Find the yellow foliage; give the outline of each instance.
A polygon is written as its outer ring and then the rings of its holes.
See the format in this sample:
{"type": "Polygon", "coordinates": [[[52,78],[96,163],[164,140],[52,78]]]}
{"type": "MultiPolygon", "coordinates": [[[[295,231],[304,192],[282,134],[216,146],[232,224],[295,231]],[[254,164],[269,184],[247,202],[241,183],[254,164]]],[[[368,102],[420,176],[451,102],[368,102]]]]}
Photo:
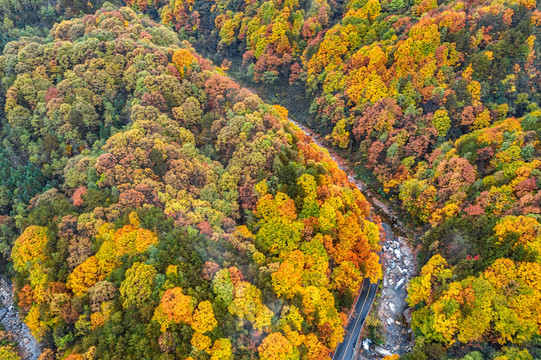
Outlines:
{"type": "Polygon", "coordinates": [[[446,110],[443,108],[438,110],[434,113],[434,115],[432,121],[432,122],[434,126],[438,131],[440,136],[446,136],[447,133],[450,127],[451,121],[446,110]]]}
{"type": "Polygon", "coordinates": [[[245,239],[252,238],[253,238],[254,235],[253,234],[245,225],[242,225],[238,226],[235,232],[235,235],[245,239]]]}
{"type": "Polygon", "coordinates": [[[470,129],[480,129],[488,127],[490,125],[491,121],[490,110],[486,109],[477,115],[475,121],[474,119],[474,123],[470,126],[470,129]]]}
{"type": "Polygon", "coordinates": [[[333,270],[332,276],[334,288],[343,292],[346,288],[350,290],[352,294],[356,293],[362,283],[363,277],[360,271],[356,268],[354,264],[346,260],[333,270]]]}
{"type": "Polygon", "coordinates": [[[193,320],[191,325],[194,331],[201,333],[205,333],[213,330],[217,325],[217,322],[215,318],[213,309],[210,301],[204,301],[198,304],[198,308],[194,311],[193,316],[193,320]]]}
{"type": "Polygon", "coordinates": [[[32,226],[27,227],[23,233],[15,242],[13,247],[11,256],[13,260],[15,269],[20,272],[25,270],[27,262],[31,262],[33,263],[41,260],[45,260],[45,255],[44,250],[48,240],[46,233],[47,229],[44,227],[36,226],[32,225],[32,226]]]}
{"type": "Polygon", "coordinates": [[[255,189],[257,193],[260,197],[266,195],[268,191],[268,186],[267,188],[266,180],[263,180],[261,181],[255,185],[255,189]]]}
{"type": "Polygon", "coordinates": [[[91,322],[93,331],[96,327],[102,327],[109,318],[109,317],[111,313],[111,302],[102,302],[100,311],[92,313],[90,317],[91,322]]]}
{"type": "Polygon", "coordinates": [[[47,325],[41,320],[41,315],[39,309],[39,305],[34,304],[31,308],[24,321],[28,327],[31,331],[33,336],[39,341],[40,341],[47,331],[48,329],[47,325]]]}
{"type": "Polygon", "coordinates": [[[271,275],[273,288],[278,297],[282,297],[283,296],[290,299],[300,290],[304,266],[304,254],[299,250],[295,250],[289,254],[287,258],[283,261],[278,270],[271,275]]]}
{"type": "Polygon", "coordinates": [[[184,76],[185,70],[186,69],[190,69],[194,61],[197,61],[190,51],[187,49],[178,49],[173,55],[173,62],[176,66],[182,76],[184,76]]]}
{"type": "Polygon", "coordinates": [[[13,346],[9,345],[3,345],[5,346],[0,346],[0,359],[5,360],[21,360],[21,357],[19,356],[17,351],[13,346]]]}
{"type": "Polygon", "coordinates": [[[279,105],[273,105],[273,107],[276,111],[280,117],[283,121],[287,121],[288,119],[288,110],[285,108],[279,105]]]}
{"type": "Polygon", "coordinates": [[[215,340],[215,342],[210,350],[211,356],[211,360],[229,360],[231,357],[232,353],[230,340],[226,338],[222,338],[215,340]]]}
{"type": "Polygon", "coordinates": [[[471,81],[473,72],[472,64],[471,64],[463,71],[462,75],[463,79],[469,82],[471,81]]]}
{"type": "Polygon", "coordinates": [[[516,241],[513,245],[514,248],[518,245],[523,245],[526,250],[541,257],[541,225],[535,218],[524,216],[506,216],[500,220],[494,228],[494,234],[497,238],[497,244],[501,244],[505,239],[511,236],[516,237],[516,241]]]}
{"type": "Polygon", "coordinates": [[[469,85],[468,86],[468,90],[470,93],[472,97],[473,103],[475,105],[479,105],[480,103],[481,85],[479,82],[475,81],[471,81],[469,85]]]}
{"type": "Polygon", "coordinates": [[[456,216],[459,212],[460,210],[457,204],[453,203],[449,203],[442,208],[435,210],[432,214],[430,218],[430,223],[434,226],[446,219],[452,217],[456,216]]]}
{"type": "Polygon", "coordinates": [[[29,276],[30,283],[32,287],[33,293],[33,298],[36,303],[40,303],[45,300],[46,290],[49,282],[46,272],[45,274],[45,269],[41,263],[37,263],[31,268],[29,276]]]}
{"type": "Polygon", "coordinates": [[[338,121],[333,129],[331,136],[334,145],[337,145],[342,148],[347,148],[348,145],[350,140],[350,133],[347,129],[348,123],[346,119],[341,119],[343,120],[338,121]]]}
{"type": "Polygon", "coordinates": [[[209,337],[198,332],[195,332],[192,337],[191,342],[191,344],[201,351],[205,351],[208,350],[212,343],[212,341],[209,337]]]}
{"type": "Polygon", "coordinates": [[[261,290],[248,282],[243,281],[236,284],[234,298],[233,302],[229,305],[228,309],[231,314],[237,315],[240,319],[250,321],[255,329],[261,330],[271,325],[271,319],[274,314],[269,308],[262,303],[261,290]]]}
{"type": "Polygon", "coordinates": [[[166,290],[162,297],[160,304],[155,310],[154,319],[158,321],[162,326],[162,331],[168,327],[167,323],[178,323],[182,322],[191,325],[193,318],[193,313],[195,309],[196,300],[193,297],[183,294],[182,289],[183,288],[177,287],[166,290]]]}
{"type": "Polygon", "coordinates": [[[259,355],[261,360],[289,360],[298,359],[298,355],[295,348],[288,339],[278,332],[275,332],[268,335],[262,342],[258,348],[259,355]]]}
{"type": "Polygon", "coordinates": [[[420,276],[412,279],[407,290],[409,295],[407,300],[411,307],[423,301],[430,303],[432,284],[436,279],[442,282],[451,277],[452,273],[450,269],[448,269],[448,262],[439,254],[433,256],[421,270],[420,276]]]}
{"type": "Polygon", "coordinates": [[[74,270],[68,277],[67,286],[78,296],[85,294],[91,286],[104,279],[105,277],[100,271],[98,264],[98,260],[96,256],[91,256],[81,264],[77,266],[74,270]]]}

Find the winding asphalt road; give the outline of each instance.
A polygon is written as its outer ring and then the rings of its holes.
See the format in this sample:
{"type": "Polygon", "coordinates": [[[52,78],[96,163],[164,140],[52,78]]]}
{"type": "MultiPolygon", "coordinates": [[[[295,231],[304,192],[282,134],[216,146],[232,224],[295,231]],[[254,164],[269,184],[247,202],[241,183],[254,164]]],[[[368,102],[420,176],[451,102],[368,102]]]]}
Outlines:
{"type": "MultiPolygon", "coordinates": [[[[338,345],[333,354],[332,360],[352,360],[357,351],[358,342],[362,328],[377,294],[378,287],[378,283],[371,283],[369,279],[365,277],[360,293],[354,306],[354,310],[348,323],[343,341],[338,345]]],[[[340,158],[324,145],[318,137],[317,134],[307,127],[288,117],[288,120],[299,128],[315,142],[319,146],[326,149],[330,152],[332,158],[338,163],[340,168],[348,174],[350,172],[348,168],[344,168],[336,158],[340,158]]],[[[366,185],[362,184],[351,176],[348,176],[349,180],[353,182],[361,191],[366,188],[366,185]]],[[[388,235],[386,228],[384,226],[382,236],[387,237],[388,235]]],[[[257,91],[244,87],[254,94],[257,95],[257,91]]]]}
{"type": "Polygon", "coordinates": [[[357,343],[359,339],[362,328],[377,293],[378,285],[377,283],[371,283],[367,277],[363,283],[361,292],[357,299],[353,312],[346,328],[346,332],[343,341],[337,347],[332,358],[334,360],[352,360],[356,351],[357,343]]]}
{"type": "MultiPolygon", "coordinates": [[[[354,310],[348,323],[343,341],[337,347],[333,355],[332,360],[352,360],[357,351],[357,343],[359,339],[362,328],[377,294],[378,287],[378,283],[371,283],[369,279],[365,277],[360,293],[354,306],[354,310]]],[[[305,126],[289,118],[287,119],[297,126],[306,134],[311,137],[314,142],[319,146],[327,149],[330,153],[332,158],[338,163],[340,168],[348,174],[350,171],[342,165],[345,162],[337,161],[339,157],[330,150],[326,148],[315,133],[305,126]]],[[[366,186],[360,186],[359,182],[350,176],[349,180],[353,182],[361,192],[366,186]]],[[[386,238],[388,236],[385,226],[381,235],[386,238]]]]}

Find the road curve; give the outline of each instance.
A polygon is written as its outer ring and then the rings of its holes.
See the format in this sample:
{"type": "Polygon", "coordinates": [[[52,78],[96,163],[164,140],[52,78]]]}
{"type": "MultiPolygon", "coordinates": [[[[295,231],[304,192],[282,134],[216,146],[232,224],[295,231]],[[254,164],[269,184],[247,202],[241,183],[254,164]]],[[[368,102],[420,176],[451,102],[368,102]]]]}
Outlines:
{"type": "Polygon", "coordinates": [[[352,360],[356,351],[356,347],[359,345],[358,342],[363,325],[373,303],[378,289],[378,283],[371,283],[367,277],[363,283],[361,292],[356,301],[353,312],[346,328],[344,339],[337,347],[332,358],[334,360],[352,360]]]}

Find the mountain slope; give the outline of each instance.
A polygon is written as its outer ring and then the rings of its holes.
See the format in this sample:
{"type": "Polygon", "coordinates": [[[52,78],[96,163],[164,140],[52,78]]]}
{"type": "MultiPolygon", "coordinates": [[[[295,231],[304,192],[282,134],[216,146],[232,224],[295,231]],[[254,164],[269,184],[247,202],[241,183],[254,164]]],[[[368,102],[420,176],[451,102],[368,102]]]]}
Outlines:
{"type": "Polygon", "coordinates": [[[30,162],[45,175],[58,180],[53,187],[32,198],[28,209],[21,206],[7,219],[22,231],[11,250],[19,306],[30,329],[50,350],[69,359],[93,358],[166,359],[180,358],[249,359],[257,352],[260,359],[325,358],[343,337],[345,315],[364,277],[376,280],[382,276],[378,261],[379,226],[368,220],[370,205],[332,159],[287,119],[287,110],[267,104],[223,75],[170,30],[128,9],[110,7],[79,19],[63,21],[51,29],[52,39],[23,39],[7,45],[0,60],[6,93],[5,140],[14,143],[11,153],[30,162]]]}

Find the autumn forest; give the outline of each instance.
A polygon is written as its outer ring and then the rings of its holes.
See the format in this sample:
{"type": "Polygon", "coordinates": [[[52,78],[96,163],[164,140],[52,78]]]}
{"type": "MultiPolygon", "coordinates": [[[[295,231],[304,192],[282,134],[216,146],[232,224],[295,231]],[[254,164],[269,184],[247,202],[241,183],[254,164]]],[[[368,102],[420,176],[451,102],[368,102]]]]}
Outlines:
{"type": "MultiPolygon", "coordinates": [[[[346,328],[364,280],[386,287],[382,265],[385,214],[379,213],[333,158],[333,152],[345,158],[359,180],[408,228],[404,240],[415,254],[417,267],[407,287],[408,324],[414,347],[408,352],[386,356],[385,360],[541,360],[541,183],[541,13],[535,0],[132,0],[107,2],[100,0],[0,0],[0,275],[11,283],[16,311],[40,346],[39,360],[155,359],[209,360],[329,360],[348,334],[346,328]],[[332,152],[316,144],[290,117],[317,133],[332,152]]],[[[0,325],[0,360],[25,359],[17,342],[0,325]]],[[[361,340],[384,341],[365,328],[361,340]]]]}

